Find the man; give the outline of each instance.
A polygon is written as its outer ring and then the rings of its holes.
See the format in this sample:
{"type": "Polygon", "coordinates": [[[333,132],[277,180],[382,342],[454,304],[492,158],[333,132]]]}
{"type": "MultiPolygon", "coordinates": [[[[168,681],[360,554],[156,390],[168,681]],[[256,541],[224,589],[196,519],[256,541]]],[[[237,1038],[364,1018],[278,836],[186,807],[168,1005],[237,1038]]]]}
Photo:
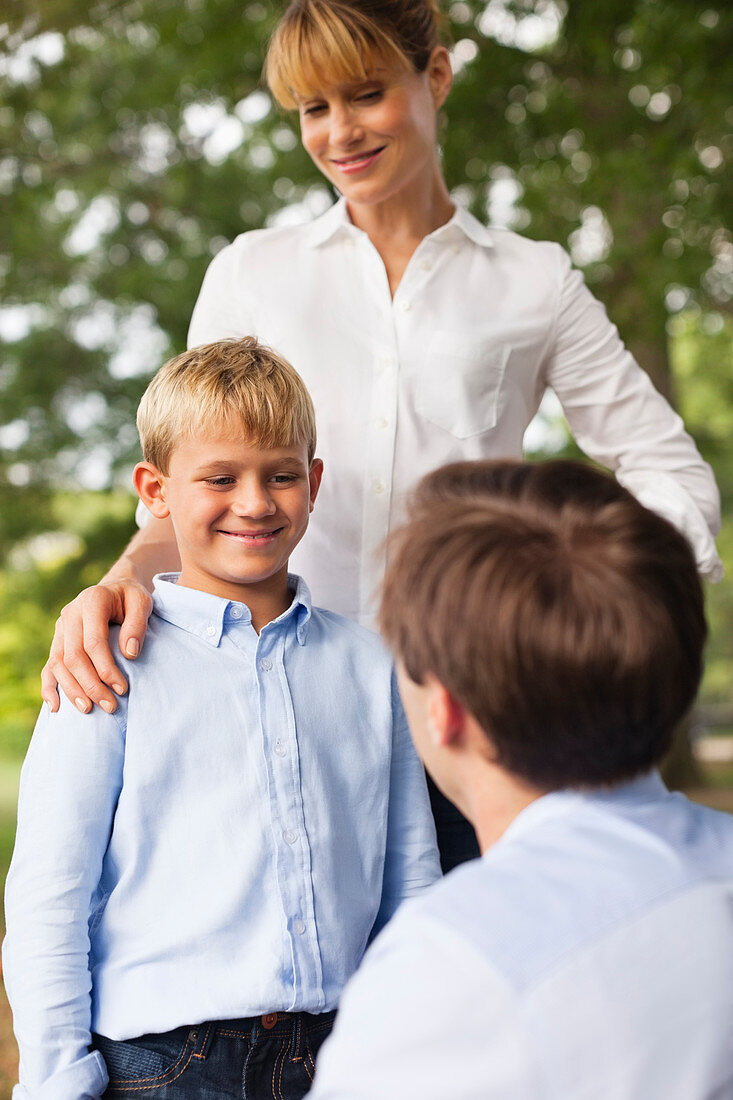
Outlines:
{"type": "Polygon", "coordinates": [[[396,536],[383,594],[381,626],[399,661],[402,694],[417,748],[438,786],[475,825],[483,858],[460,868],[402,910],[376,942],[344,995],[336,1030],[319,1060],[313,1100],[581,1100],[722,1100],[733,1096],[733,821],[667,791],[655,769],[698,689],[706,631],[702,592],[691,551],[683,537],[606,475],[579,463],[467,463],[443,468],[420,483],[407,524],[396,536]]]}

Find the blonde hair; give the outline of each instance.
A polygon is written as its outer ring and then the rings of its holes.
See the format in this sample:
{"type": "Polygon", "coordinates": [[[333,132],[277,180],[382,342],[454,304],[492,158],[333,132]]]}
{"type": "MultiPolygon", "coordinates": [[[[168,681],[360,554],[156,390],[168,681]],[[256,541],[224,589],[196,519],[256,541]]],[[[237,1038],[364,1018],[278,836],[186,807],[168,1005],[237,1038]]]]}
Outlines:
{"type": "Polygon", "coordinates": [[[225,340],[193,348],[171,359],[158,371],[145,391],[138,409],[137,422],[144,458],[167,476],[172,452],[178,442],[213,424],[239,423],[247,437],[260,447],[283,447],[306,444],[309,463],[315,454],[316,432],[314,408],[309,394],[301,378],[287,361],[251,336],[236,340],[225,340]]]}
{"type": "Polygon", "coordinates": [[[274,32],[269,45],[264,70],[266,81],[273,95],[282,106],[290,109],[297,106],[298,99],[309,95],[329,84],[368,78],[378,59],[410,71],[423,72],[434,47],[442,42],[444,20],[436,0],[292,0],[274,32]]]}

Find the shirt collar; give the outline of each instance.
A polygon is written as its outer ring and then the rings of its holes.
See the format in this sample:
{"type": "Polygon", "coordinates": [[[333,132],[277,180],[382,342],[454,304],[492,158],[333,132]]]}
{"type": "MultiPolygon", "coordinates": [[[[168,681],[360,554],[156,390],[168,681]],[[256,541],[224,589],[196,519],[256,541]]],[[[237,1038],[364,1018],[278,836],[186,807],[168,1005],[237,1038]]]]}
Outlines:
{"type": "MultiPolygon", "coordinates": [[[[465,208],[456,203],[452,217],[443,225],[429,234],[427,239],[436,241],[455,242],[466,238],[483,247],[493,247],[492,231],[485,226],[465,208]]],[[[308,226],[306,231],[308,243],[314,248],[339,235],[353,236],[361,233],[350,220],[345,199],[341,197],[332,207],[308,226]]]]}
{"type": "MultiPolygon", "coordinates": [[[[245,603],[230,600],[177,584],[179,573],[158,574],[154,579],[153,610],[156,615],[168,622],[200,638],[215,648],[219,646],[225,628],[238,624],[251,624],[251,612],[245,603]]],[[[305,645],[312,612],[312,604],[309,590],[303,579],[295,574],[288,574],[289,589],[293,594],[292,603],[284,613],[263,629],[268,629],[284,622],[292,616],[296,617],[296,637],[300,645],[305,645]]]]}
{"type": "Polygon", "coordinates": [[[657,801],[670,793],[656,769],[635,778],[608,788],[580,789],[568,789],[551,792],[530,803],[511,823],[497,843],[499,845],[518,839],[549,821],[566,815],[579,805],[599,804],[622,811],[647,803],[657,801]]]}

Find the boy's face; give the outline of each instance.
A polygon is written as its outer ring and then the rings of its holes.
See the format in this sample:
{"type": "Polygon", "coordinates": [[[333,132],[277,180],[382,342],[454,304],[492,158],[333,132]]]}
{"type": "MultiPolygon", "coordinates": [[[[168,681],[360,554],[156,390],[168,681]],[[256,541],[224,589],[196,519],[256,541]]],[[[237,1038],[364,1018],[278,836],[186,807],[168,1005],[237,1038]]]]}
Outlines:
{"type": "Polygon", "coordinates": [[[236,425],[222,425],[178,442],[172,454],[167,477],[161,478],[161,495],[173,521],[181,558],[181,584],[227,598],[247,602],[248,596],[260,591],[286,590],[288,559],[305,531],[321,480],[322,462],[315,458],[309,465],[306,444],[266,449],[252,443],[236,425]]]}

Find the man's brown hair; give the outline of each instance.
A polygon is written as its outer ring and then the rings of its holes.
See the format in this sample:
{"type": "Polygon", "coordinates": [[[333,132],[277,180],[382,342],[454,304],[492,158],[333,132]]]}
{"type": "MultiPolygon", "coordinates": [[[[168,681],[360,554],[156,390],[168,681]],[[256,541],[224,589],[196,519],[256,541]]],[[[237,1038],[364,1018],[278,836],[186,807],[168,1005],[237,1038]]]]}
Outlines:
{"type": "Polygon", "coordinates": [[[508,771],[546,790],[570,786],[611,784],[631,777],[657,764],[668,748],[674,727],[692,704],[699,685],[706,628],[702,590],[691,548],[674,526],[645,508],[610,476],[581,462],[553,461],[538,464],[506,462],[460,463],[444,467],[425,477],[414,494],[407,524],[394,535],[382,597],[380,627],[411,679],[421,684],[431,674],[475,717],[490,739],[495,760],[508,771]]]}

